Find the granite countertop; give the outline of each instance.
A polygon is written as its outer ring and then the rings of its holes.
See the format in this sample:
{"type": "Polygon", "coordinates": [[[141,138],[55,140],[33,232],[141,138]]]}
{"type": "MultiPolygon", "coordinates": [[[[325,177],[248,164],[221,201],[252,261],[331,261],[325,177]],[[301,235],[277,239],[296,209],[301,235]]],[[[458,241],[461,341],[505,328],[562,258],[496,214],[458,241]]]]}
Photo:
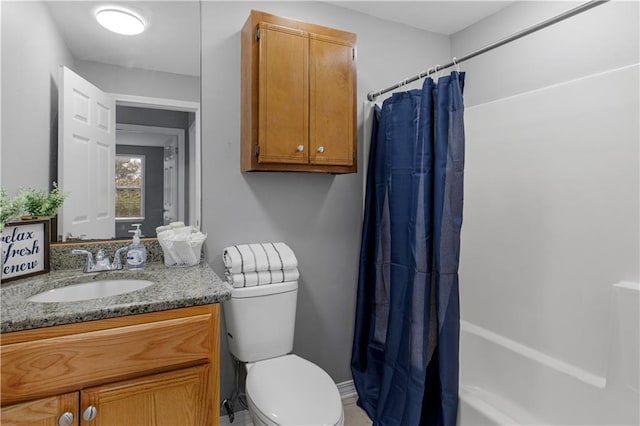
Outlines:
{"type": "Polygon", "coordinates": [[[203,260],[199,265],[182,268],[168,268],[162,263],[150,263],[143,271],[112,271],[92,273],[84,273],[80,270],[62,270],[14,281],[0,286],[0,333],[6,333],[44,327],[117,317],[194,306],[221,302],[231,298],[230,289],[203,260]],[[154,285],[129,293],[90,300],[59,303],[42,303],[26,301],[27,298],[44,291],[73,284],[104,279],[141,279],[153,281],[154,285]]]}

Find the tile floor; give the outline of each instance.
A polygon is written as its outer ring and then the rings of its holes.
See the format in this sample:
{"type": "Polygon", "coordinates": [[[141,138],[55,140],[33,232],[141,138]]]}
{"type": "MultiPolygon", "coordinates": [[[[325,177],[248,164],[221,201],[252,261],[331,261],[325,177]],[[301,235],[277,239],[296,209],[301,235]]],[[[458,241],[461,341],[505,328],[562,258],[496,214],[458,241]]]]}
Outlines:
{"type": "Polygon", "coordinates": [[[372,422],[367,415],[361,408],[356,405],[355,399],[351,400],[347,400],[343,401],[345,421],[345,426],[371,426],[372,422]]]}
{"type": "MultiPolygon", "coordinates": [[[[371,426],[372,424],[365,412],[356,405],[355,398],[350,398],[343,401],[345,421],[344,426],[371,426]]],[[[253,426],[248,411],[239,411],[236,415],[233,423],[229,423],[228,417],[225,415],[220,418],[220,426],[253,426]]]]}

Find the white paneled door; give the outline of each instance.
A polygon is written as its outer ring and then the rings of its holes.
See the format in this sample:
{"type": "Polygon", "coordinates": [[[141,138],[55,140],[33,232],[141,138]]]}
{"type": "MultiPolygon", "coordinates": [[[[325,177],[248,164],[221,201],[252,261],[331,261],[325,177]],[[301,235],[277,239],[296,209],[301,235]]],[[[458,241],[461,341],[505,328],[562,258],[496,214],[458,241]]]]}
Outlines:
{"type": "Polygon", "coordinates": [[[115,100],[110,96],[66,67],[61,67],[59,87],[58,184],[68,195],[59,218],[59,232],[65,240],[89,235],[93,238],[107,239],[115,236],[115,126],[115,100]]]}

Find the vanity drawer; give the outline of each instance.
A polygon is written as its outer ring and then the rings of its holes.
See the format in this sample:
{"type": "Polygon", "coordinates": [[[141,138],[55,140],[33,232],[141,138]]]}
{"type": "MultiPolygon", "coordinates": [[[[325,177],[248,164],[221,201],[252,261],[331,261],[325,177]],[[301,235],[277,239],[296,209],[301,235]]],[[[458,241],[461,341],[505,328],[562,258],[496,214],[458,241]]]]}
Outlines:
{"type": "Polygon", "coordinates": [[[217,310],[204,314],[122,326],[123,319],[114,323],[120,326],[93,331],[59,336],[31,341],[2,345],[0,355],[1,387],[0,392],[2,405],[57,394],[119,380],[143,376],[152,373],[212,362],[212,355],[217,349],[217,339],[214,340],[214,323],[217,319],[217,310]]]}

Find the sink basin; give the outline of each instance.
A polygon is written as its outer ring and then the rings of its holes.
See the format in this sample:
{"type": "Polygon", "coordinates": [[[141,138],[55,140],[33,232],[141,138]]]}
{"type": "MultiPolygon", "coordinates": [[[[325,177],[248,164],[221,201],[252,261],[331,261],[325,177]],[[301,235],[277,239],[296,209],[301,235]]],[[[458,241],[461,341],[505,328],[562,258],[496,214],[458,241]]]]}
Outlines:
{"type": "Polygon", "coordinates": [[[154,283],[152,281],[136,279],[118,279],[116,280],[102,280],[70,285],[42,292],[28,298],[27,301],[44,303],[49,302],[66,302],[87,300],[123,294],[146,288],[154,283]]]}

